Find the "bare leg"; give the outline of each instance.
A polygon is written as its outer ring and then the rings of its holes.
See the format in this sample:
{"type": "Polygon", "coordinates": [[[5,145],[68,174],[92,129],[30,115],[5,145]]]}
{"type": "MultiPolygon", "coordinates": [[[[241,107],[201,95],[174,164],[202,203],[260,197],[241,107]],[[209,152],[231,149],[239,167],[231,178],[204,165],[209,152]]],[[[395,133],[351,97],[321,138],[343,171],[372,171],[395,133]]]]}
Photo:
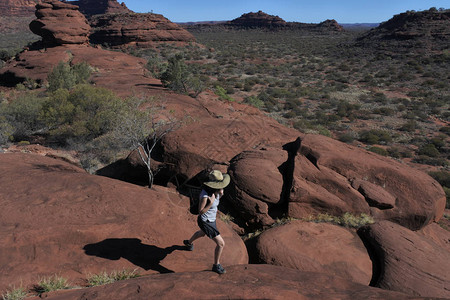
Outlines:
{"type": "Polygon", "coordinates": [[[196,240],[199,238],[206,236],[204,235],[206,234],[202,231],[200,230],[196,232],[195,232],[191,238],[189,240],[189,244],[191,244],[196,240]]]}
{"type": "Polygon", "coordinates": [[[216,244],[214,260],[214,264],[220,264],[220,260],[225,243],[221,235],[219,235],[213,238],[213,239],[216,244]]]}

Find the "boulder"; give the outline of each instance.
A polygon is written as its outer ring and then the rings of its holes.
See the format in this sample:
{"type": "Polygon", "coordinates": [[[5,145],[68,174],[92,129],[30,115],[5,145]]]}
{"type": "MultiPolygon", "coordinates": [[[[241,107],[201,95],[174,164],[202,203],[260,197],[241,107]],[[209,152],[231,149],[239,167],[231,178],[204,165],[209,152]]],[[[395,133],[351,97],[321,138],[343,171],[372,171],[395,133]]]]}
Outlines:
{"type": "MultiPolygon", "coordinates": [[[[136,269],[141,275],[160,273],[211,270],[215,244],[207,238],[195,242],[195,251],[185,251],[182,241],[188,238],[198,229],[195,217],[189,213],[189,200],[169,189],[160,187],[149,189],[102,177],[88,174],[83,170],[69,163],[35,154],[5,153],[0,155],[0,256],[0,292],[11,286],[30,286],[37,283],[42,278],[56,274],[66,278],[74,284],[82,285],[89,275],[126,269],[136,269]]],[[[246,248],[239,236],[225,223],[218,219],[218,227],[226,242],[222,262],[224,266],[249,263],[246,248]]]]}
{"type": "Polygon", "coordinates": [[[256,246],[257,257],[261,262],[290,268],[294,268],[302,271],[315,272],[343,278],[355,282],[366,285],[370,283],[372,276],[372,263],[365,247],[363,243],[354,230],[344,228],[333,224],[293,221],[289,223],[267,230],[257,237],[256,246]]]}
{"type": "Polygon", "coordinates": [[[390,291],[386,291],[356,283],[337,277],[318,273],[304,272],[292,269],[268,265],[240,265],[227,268],[227,274],[220,275],[210,272],[183,273],[152,275],[87,289],[81,289],[44,294],[45,299],[54,300],[79,299],[96,299],[100,300],[119,299],[264,299],[346,299],[350,300],[357,299],[371,299],[396,300],[417,299],[401,293],[390,291]]]}
{"type": "Polygon", "coordinates": [[[450,274],[448,271],[450,268],[450,253],[448,250],[448,231],[446,234],[446,240],[447,247],[442,247],[442,243],[433,238],[428,237],[428,229],[423,229],[424,233],[417,233],[399,225],[388,221],[381,221],[381,222],[361,228],[360,233],[368,248],[375,266],[375,270],[371,285],[388,290],[398,291],[415,296],[443,298],[450,298],[450,274]]]}
{"type": "Polygon", "coordinates": [[[38,18],[30,23],[30,30],[34,33],[42,37],[42,42],[46,45],[53,46],[67,44],[88,44],[88,36],[91,28],[83,14],[78,11],[78,6],[54,0],[46,0],[41,3],[36,5],[36,10],[35,15],[38,18]]]}
{"type": "MultiPolygon", "coordinates": [[[[425,173],[407,166],[395,160],[372,153],[327,137],[316,135],[306,135],[302,141],[301,152],[313,161],[317,161],[317,170],[325,172],[332,172],[337,177],[349,182],[361,181],[368,182],[367,186],[371,188],[371,194],[367,194],[368,188],[365,188],[364,204],[369,207],[371,215],[378,219],[387,219],[414,230],[420,229],[426,225],[438,220],[443,216],[446,201],[445,194],[439,183],[425,173]],[[390,199],[390,205],[380,205],[374,200],[383,198],[390,199]],[[391,202],[393,197],[395,197],[395,203],[391,202]],[[375,196],[377,190],[379,195],[375,196]]],[[[305,204],[300,203],[296,204],[291,197],[290,211],[301,217],[301,210],[296,210],[305,204]]],[[[349,202],[349,198],[342,198],[345,202],[349,202]]],[[[331,187],[330,192],[335,193],[331,187]]],[[[349,184],[348,189],[353,189],[349,184]]],[[[320,210],[320,204],[316,207],[320,210]]]]}
{"type": "Polygon", "coordinates": [[[376,219],[388,219],[413,229],[418,229],[442,217],[445,206],[445,194],[441,186],[436,181],[426,174],[395,161],[323,136],[307,134],[293,142],[285,144],[284,148],[249,150],[234,157],[230,163],[229,171],[234,185],[231,186],[232,194],[230,201],[248,225],[265,226],[271,225],[275,218],[285,215],[295,218],[303,218],[323,213],[341,216],[347,212],[357,215],[364,213],[372,216],[376,219]]]}

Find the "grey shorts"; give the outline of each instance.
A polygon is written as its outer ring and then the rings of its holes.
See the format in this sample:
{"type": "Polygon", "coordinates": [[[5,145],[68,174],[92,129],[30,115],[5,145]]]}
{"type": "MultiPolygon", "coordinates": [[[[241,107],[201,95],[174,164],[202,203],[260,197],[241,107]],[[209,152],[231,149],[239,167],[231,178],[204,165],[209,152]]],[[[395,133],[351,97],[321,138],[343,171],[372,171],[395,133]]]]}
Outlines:
{"type": "Polygon", "coordinates": [[[215,221],[211,222],[205,221],[202,220],[200,216],[197,219],[197,223],[199,227],[206,235],[207,236],[212,239],[213,238],[219,235],[220,235],[220,233],[217,228],[216,223],[215,221]]]}

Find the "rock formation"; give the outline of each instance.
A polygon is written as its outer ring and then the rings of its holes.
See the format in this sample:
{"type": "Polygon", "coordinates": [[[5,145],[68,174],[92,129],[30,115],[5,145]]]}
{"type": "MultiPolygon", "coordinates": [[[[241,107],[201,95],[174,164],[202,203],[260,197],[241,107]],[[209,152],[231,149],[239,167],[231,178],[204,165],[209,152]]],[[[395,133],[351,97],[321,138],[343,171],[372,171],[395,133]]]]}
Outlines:
{"type": "Polygon", "coordinates": [[[79,9],[85,16],[90,17],[94,15],[103,14],[127,13],[131,13],[132,11],[128,9],[124,2],[120,3],[116,0],[79,0],[77,1],[64,1],[64,2],[72,4],[79,6],[79,9]]]}
{"type": "Polygon", "coordinates": [[[34,13],[36,4],[42,2],[39,0],[0,0],[0,10],[5,16],[12,17],[28,17],[32,15],[34,13]]]}
{"type": "Polygon", "coordinates": [[[208,272],[165,274],[160,274],[122,281],[97,287],[45,294],[46,299],[51,300],[93,299],[101,300],[120,299],[214,299],[296,299],[313,300],[338,299],[347,300],[362,299],[395,300],[412,300],[411,296],[399,292],[387,291],[352,282],[339,277],[310,272],[301,272],[297,270],[268,265],[242,265],[228,267],[226,274],[220,276],[212,272],[208,272]],[[197,287],[201,282],[201,288],[197,287]]]}
{"type": "Polygon", "coordinates": [[[32,32],[42,37],[42,41],[44,45],[54,46],[66,44],[84,44],[88,43],[88,36],[91,29],[84,15],[79,12],[77,6],[54,0],[48,0],[36,5],[36,17],[38,18],[30,23],[30,28],[32,32]]]}
{"type": "Polygon", "coordinates": [[[160,42],[182,42],[186,43],[195,41],[194,36],[190,33],[161,15],[152,13],[140,14],[128,14],[108,14],[96,16],[91,19],[91,25],[94,29],[90,37],[91,42],[95,44],[106,44],[110,46],[116,46],[125,47],[129,46],[146,47],[154,46],[160,42]]]}
{"type": "MultiPolygon", "coordinates": [[[[0,228],[0,291],[4,291],[9,286],[27,286],[37,283],[39,279],[57,274],[66,278],[75,284],[81,284],[88,275],[125,269],[137,269],[142,274],[208,270],[212,267],[214,243],[207,239],[196,241],[194,252],[185,251],[182,241],[190,236],[197,230],[196,217],[188,213],[189,199],[181,197],[171,190],[160,187],[148,189],[98,176],[90,175],[80,168],[68,163],[35,154],[11,153],[0,154],[0,217],[1,221],[0,228]]],[[[228,245],[224,248],[223,265],[244,264],[248,263],[247,251],[240,237],[222,221],[218,220],[218,226],[228,245]]]]}
{"type": "Polygon", "coordinates": [[[281,18],[277,16],[269,15],[259,10],[256,14],[252,12],[244,14],[240,17],[226,23],[227,25],[239,27],[256,28],[265,28],[263,27],[270,28],[283,27],[287,26],[287,22],[281,18]]]}
{"type": "Polygon", "coordinates": [[[323,223],[319,223],[296,221],[267,230],[257,237],[256,248],[256,254],[259,262],[297,269],[302,271],[315,272],[345,278],[351,281],[367,285],[370,283],[372,276],[372,263],[364,245],[354,230],[348,229],[335,225],[323,223]]]}
{"type": "Polygon", "coordinates": [[[285,149],[269,148],[242,152],[231,161],[229,170],[233,181],[231,202],[249,225],[254,224],[265,226],[272,224],[274,218],[287,213],[289,217],[300,218],[321,213],[326,213],[339,216],[347,212],[358,215],[362,213],[369,214],[378,219],[388,219],[413,229],[418,229],[442,217],[445,206],[445,195],[439,184],[426,174],[391,160],[323,136],[315,135],[305,135],[302,139],[301,146],[299,141],[286,144],[285,149]]]}
{"type": "Polygon", "coordinates": [[[398,291],[417,296],[439,298],[450,298],[450,274],[448,271],[450,267],[450,251],[448,251],[450,233],[442,228],[440,235],[446,239],[446,247],[442,247],[442,242],[429,237],[427,233],[419,234],[393,223],[387,221],[383,221],[366,227],[360,230],[362,236],[368,246],[369,250],[372,254],[374,263],[377,267],[374,273],[371,285],[384,289],[398,291]]]}
{"type": "Polygon", "coordinates": [[[191,31],[231,30],[235,29],[239,30],[246,29],[273,30],[277,31],[282,30],[291,30],[300,31],[306,34],[309,33],[330,33],[344,31],[343,27],[334,20],[327,20],[318,24],[312,24],[296,22],[287,22],[280,17],[267,14],[261,11],[255,12],[257,13],[252,12],[244,14],[240,17],[228,22],[211,23],[207,23],[185,24],[184,27],[191,31]]]}
{"type": "Polygon", "coordinates": [[[431,10],[416,12],[410,11],[396,15],[394,17],[368,32],[359,38],[357,44],[368,48],[372,48],[385,51],[391,53],[403,53],[407,52],[412,53],[416,52],[430,54],[436,51],[441,51],[450,48],[450,10],[439,11],[430,9],[431,10]]]}

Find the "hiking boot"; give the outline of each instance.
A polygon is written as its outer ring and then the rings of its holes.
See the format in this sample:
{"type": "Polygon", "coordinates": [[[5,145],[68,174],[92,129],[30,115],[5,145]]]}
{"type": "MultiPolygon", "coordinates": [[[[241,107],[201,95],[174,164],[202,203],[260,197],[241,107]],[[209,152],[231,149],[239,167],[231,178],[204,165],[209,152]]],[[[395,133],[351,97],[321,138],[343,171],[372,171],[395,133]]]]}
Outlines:
{"type": "Polygon", "coordinates": [[[183,242],[186,247],[187,250],[189,251],[193,251],[194,249],[194,245],[189,243],[189,240],[184,240],[183,242]]]}
{"type": "Polygon", "coordinates": [[[227,272],[226,271],[221,265],[222,264],[213,264],[212,271],[213,271],[219,274],[223,274],[227,272]]]}

